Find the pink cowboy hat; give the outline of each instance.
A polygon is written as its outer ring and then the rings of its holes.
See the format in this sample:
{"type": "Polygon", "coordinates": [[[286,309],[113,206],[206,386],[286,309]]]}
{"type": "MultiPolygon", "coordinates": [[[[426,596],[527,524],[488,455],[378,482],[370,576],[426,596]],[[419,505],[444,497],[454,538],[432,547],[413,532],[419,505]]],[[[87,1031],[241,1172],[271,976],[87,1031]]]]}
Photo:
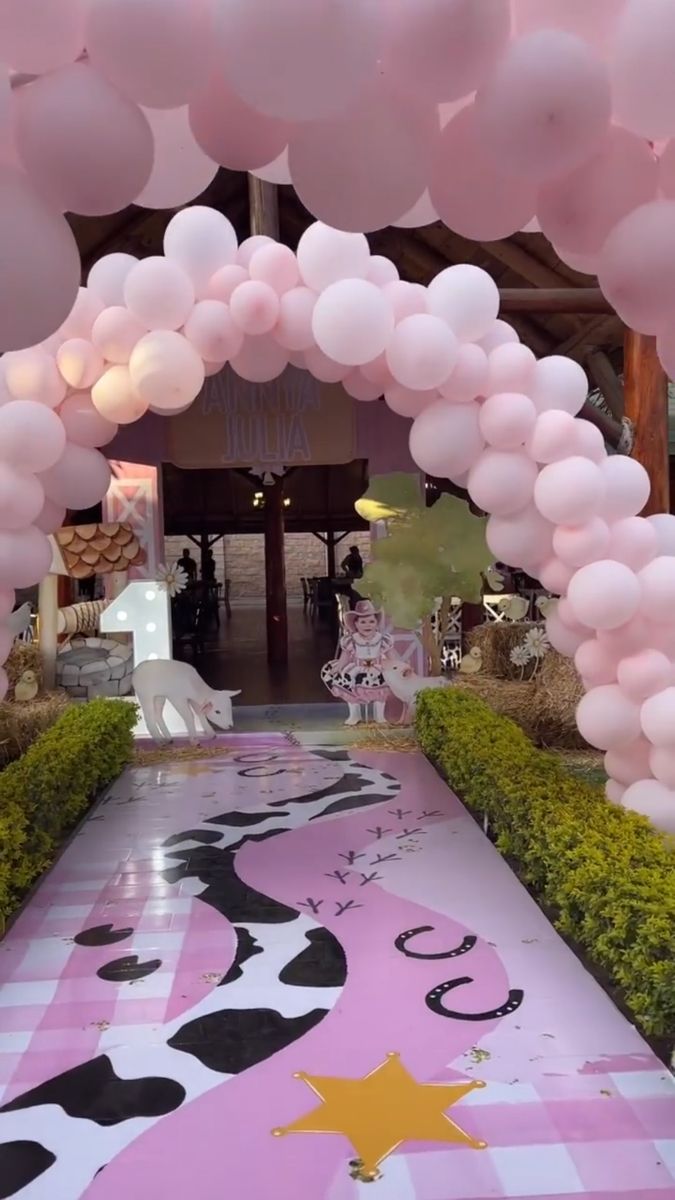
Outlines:
{"type": "Polygon", "coordinates": [[[375,617],[380,625],[382,618],[382,612],[374,607],[370,600],[358,601],[354,609],[346,613],[344,617],[344,624],[349,632],[354,632],[357,619],[365,617],[375,617]]]}

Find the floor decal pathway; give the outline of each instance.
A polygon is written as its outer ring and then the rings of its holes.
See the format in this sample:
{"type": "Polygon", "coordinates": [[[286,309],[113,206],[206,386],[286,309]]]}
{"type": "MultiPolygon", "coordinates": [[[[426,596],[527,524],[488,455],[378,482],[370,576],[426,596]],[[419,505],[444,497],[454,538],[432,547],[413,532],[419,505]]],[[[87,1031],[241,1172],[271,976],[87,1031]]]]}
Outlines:
{"type": "Polygon", "coordinates": [[[601,1200],[675,1199],[675,1085],[672,1077],[578,963],[465,811],[420,755],[303,748],[273,735],[232,740],[224,757],[130,769],[99,804],[0,946],[0,1200],[160,1200],[187,1195],[196,1200],[353,1200],[364,1194],[385,1200],[472,1200],[588,1196],[601,1200]]]}

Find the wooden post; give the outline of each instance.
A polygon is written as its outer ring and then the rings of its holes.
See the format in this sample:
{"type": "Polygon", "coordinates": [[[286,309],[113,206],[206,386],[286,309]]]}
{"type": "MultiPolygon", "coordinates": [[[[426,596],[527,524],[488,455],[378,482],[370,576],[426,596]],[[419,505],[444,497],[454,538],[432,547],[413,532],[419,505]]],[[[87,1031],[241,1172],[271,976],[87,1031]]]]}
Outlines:
{"type": "Polygon", "coordinates": [[[53,691],[56,683],[56,660],[58,639],[59,577],[54,573],[50,573],[41,582],[39,588],[38,613],[39,629],[39,646],[43,680],[43,686],[46,691],[53,691]]]}
{"type": "Polygon", "coordinates": [[[287,606],[285,572],[284,505],[283,479],[276,478],[274,484],[264,487],[264,531],[266,598],[267,648],[268,663],[275,665],[285,665],[288,660],[287,606]]]}
{"type": "Polygon", "coordinates": [[[207,568],[208,554],[210,547],[210,543],[208,533],[202,532],[200,535],[200,556],[201,576],[202,580],[205,580],[207,575],[207,568]]]}
{"type": "Polygon", "coordinates": [[[279,240],[279,217],[277,186],[249,174],[248,178],[249,190],[249,221],[251,235],[267,235],[275,240],[279,240]]]}
{"type": "Polygon", "coordinates": [[[670,512],[669,487],[668,379],[657,355],[655,338],[626,329],[624,344],[624,374],[625,414],[633,423],[635,437],[632,456],[646,468],[651,482],[651,495],[642,515],[670,512]]]}
{"type": "Polygon", "coordinates": [[[336,541],[335,532],[328,530],[326,536],[326,545],[327,573],[328,577],[332,579],[336,577],[337,572],[336,567],[336,541]]]}

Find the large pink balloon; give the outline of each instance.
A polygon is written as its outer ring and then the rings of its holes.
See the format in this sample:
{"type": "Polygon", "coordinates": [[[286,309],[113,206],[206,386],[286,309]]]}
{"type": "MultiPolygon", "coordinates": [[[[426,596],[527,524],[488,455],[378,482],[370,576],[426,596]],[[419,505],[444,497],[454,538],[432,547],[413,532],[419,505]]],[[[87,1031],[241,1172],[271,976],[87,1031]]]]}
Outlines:
{"type": "Polygon", "coordinates": [[[658,171],[656,156],[647,142],[622,128],[612,127],[600,152],[570,174],[552,181],[539,192],[537,211],[543,232],[559,248],[567,248],[580,254],[595,255],[599,253],[609,233],[616,224],[636,207],[655,199],[657,191],[658,171]]]}
{"type": "Polygon", "coordinates": [[[600,148],[609,128],[611,109],[610,83],[606,68],[580,38],[550,29],[527,35],[512,42],[491,78],[477,95],[476,104],[479,126],[496,164],[513,175],[524,175],[540,183],[579,166],[600,148]]]}
{"type": "Polygon", "coordinates": [[[652,694],[660,691],[667,687],[672,675],[672,667],[668,658],[660,651],[648,649],[622,659],[618,666],[617,676],[619,684],[629,698],[636,702],[642,703],[652,694]]]}
{"type": "Polygon", "coordinates": [[[124,305],[124,289],[127,277],[138,260],[134,256],[124,253],[114,253],[101,258],[92,266],[87,278],[87,290],[97,297],[105,307],[120,306],[124,305]]]}
{"type": "Polygon", "coordinates": [[[536,573],[543,587],[554,595],[563,595],[567,590],[573,574],[572,569],[555,557],[553,557],[545,561],[536,573]]]}
{"type": "Polygon", "coordinates": [[[574,452],[588,458],[597,463],[604,461],[607,457],[607,451],[603,435],[597,426],[591,422],[578,417],[575,421],[575,447],[574,452]]]}
{"type": "Polygon", "coordinates": [[[237,254],[237,236],[232,224],[224,214],[214,209],[195,205],[182,210],[171,219],[164,235],[164,253],[168,259],[180,266],[192,281],[197,298],[205,297],[211,279],[216,272],[226,265],[234,264],[237,254]]]}
{"type": "Polygon", "coordinates": [[[249,276],[248,269],[253,256],[258,250],[264,247],[277,244],[272,238],[266,235],[252,235],[244,240],[238,248],[235,261],[237,266],[245,268],[248,278],[249,276]]]}
{"type": "Polygon", "coordinates": [[[246,104],[227,83],[220,72],[216,70],[203,88],[192,100],[189,107],[189,119],[192,133],[203,152],[220,165],[231,170],[250,170],[263,166],[276,158],[286,146],[292,131],[291,125],[272,116],[265,115],[246,104]]]}
{"type": "Polygon", "coordinates": [[[230,302],[230,313],[236,327],[245,334],[256,336],[267,334],[273,329],[278,319],[280,308],[278,295],[270,285],[250,279],[239,285],[232,294],[230,302]]]}
{"type": "Polygon", "coordinates": [[[605,490],[601,515],[609,519],[616,520],[637,515],[643,509],[649,498],[650,490],[650,482],[648,474],[644,467],[635,460],[621,455],[612,455],[599,464],[605,490]]]}
{"type": "Polygon", "coordinates": [[[234,321],[228,305],[216,300],[202,300],[195,305],[184,327],[183,332],[188,340],[206,362],[225,362],[238,353],[243,343],[243,334],[234,321]]]}
{"type": "Polygon", "coordinates": [[[477,240],[494,240],[511,235],[525,224],[535,212],[537,200],[536,186],[528,179],[500,170],[485,145],[479,129],[474,106],[468,104],[445,126],[435,146],[430,187],[430,198],[435,209],[446,225],[461,235],[477,240]],[[463,169],[457,170],[457,163],[461,161],[463,169]]]}
{"type": "Polygon", "coordinates": [[[660,555],[675,555],[675,515],[663,513],[650,516],[646,519],[656,531],[660,555]]]}
{"type": "Polygon", "coordinates": [[[315,222],[306,229],[298,242],[297,256],[301,277],[307,286],[318,292],[340,279],[365,278],[370,267],[370,252],[367,240],[361,233],[350,233],[334,229],[321,222],[315,222]]]}
{"type": "Polygon", "coordinates": [[[623,785],[628,786],[648,776],[650,771],[650,757],[652,748],[649,742],[642,736],[623,747],[617,748],[608,752],[605,758],[605,767],[609,776],[623,785]]]}
{"type": "Polygon", "coordinates": [[[479,408],[477,404],[454,405],[441,399],[426,407],[415,420],[410,431],[410,452],[415,463],[428,474],[441,478],[459,475],[470,469],[480,454],[484,444],[479,428],[478,420],[479,408]]]}
{"type": "Polygon", "coordinates": [[[459,343],[455,364],[447,381],[440,386],[441,394],[455,403],[467,403],[488,394],[488,359],[484,351],[475,343],[459,343]]]}
{"type": "Polygon", "coordinates": [[[280,295],[298,286],[300,279],[299,270],[296,256],[290,248],[277,242],[277,244],[263,246],[253,254],[249,266],[250,279],[268,284],[280,295]]]}
{"type": "Polygon", "coordinates": [[[395,382],[392,376],[388,366],[385,354],[381,353],[380,355],[363,365],[361,369],[364,378],[373,383],[379,386],[382,392],[395,386],[395,382]]]}
{"type": "Polygon", "coordinates": [[[324,353],[319,346],[315,345],[304,352],[305,367],[314,378],[323,383],[336,383],[346,379],[352,372],[352,368],[349,364],[340,363],[324,353]]]}
{"type": "Polygon", "coordinates": [[[446,322],[460,341],[476,341],[483,338],[492,329],[499,310],[499,292],[493,279],[483,270],[470,264],[459,264],[445,269],[435,276],[428,287],[428,311],[446,322]]]}
{"type": "Polygon", "coordinates": [[[476,90],[487,78],[507,43],[510,30],[510,14],[508,0],[424,0],[393,0],[390,6],[389,45],[385,62],[409,87],[426,94],[437,103],[459,99],[476,90]]]}
{"type": "Polygon", "coordinates": [[[341,112],[374,74],[380,53],[381,26],[381,6],[373,0],[314,0],[310,5],[304,0],[276,0],[272,6],[265,0],[230,0],[222,23],[218,59],[232,86],[252,107],[266,114],[292,121],[319,120],[341,112]]]}
{"type": "Polygon", "coordinates": [[[214,179],[218,170],[218,163],[203,150],[196,140],[190,126],[187,106],[168,110],[150,109],[143,110],[152,132],[154,151],[153,165],[149,180],[136,198],[136,204],[148,208],[175,208],[180,207],[202,193],[214,179]]]}
{"type": "Polygon", "coordinates": [[[5,531],[0,532],[0,581],[3,585],[18,589],[26,589],[36,586],[49,572],[52,560],[52,552],[50,543],[46,535],[34,526],[30,525],[19,532],[5,531]]]}
{"type": "Polygon", "coordinates": [[[381,398],[381,388],[376,384],[365,378],[360,368],[357,368],[352,371],[341,381],[344,391],[352,398],[362,402],[372,402],[381,398]]]}
{"type": "Polygon", "coordinates": [[[536,464],[522,452],[487,449],[470,472],[468,482],[468,491],[475,504],[486,512],[504,517],[519,513],[531,503],[537,474],[536,464]]]}
{"type": "Polygon", "coordinates": [[[19,470],[5,462],[0,462],[0,530],[18,530],[32,524],[41,512],[45,498],[43,488],[35,475],[19,470]]]}
{"type": "Polygon", "coordinates": [[[312,319],[317,296],[312,289],[300,286],[284,293],[280,298],[279,307],[279,316],[274,331],[274,336],[280,345],[289,350],[297,351],[306,350],[315,344],[312,326],[312,319]]]}
{"type": "Polygon", "coordinates": [[[558,611],[553,611],[546,619],[546,632],[552,647],[565,657],[574,657],[589,634],[578,629],[573,629],[562,621],[558,611]]]}
{"type": "Polygon", "coordinates": [[[5,620],[11,614],[14,609],[16,601],[16,597],[14,589],[2,586],[0,589],[0,620],[5,620]]]}
{"type": "Polygon", "coordinates": [[[486,529],[487,544],[498,562],[506,563],[516,568],[545,561],[552,555],[552,526],[539,513],[533,505],[529,506],[516,515],[506,517],[490,516],[486,529]]]}
{"type": "Polygon", "coordinates": [[[0,7],[0,43],[3,61],[11,65],[16,71],[34,74],[41,74],[72,62],[80,55],[85,45],[84,28],[85,0],[26,0],[4,0],[0,7]]]}
{"type": "Polygon", "coordinates": [[[611,684],[592,689],[584,696],[578,706],[576,715],[579,731],[589,744],[601,750],[608,750],[620,747],[626,743],[637,739],[640,733],[640,709],[626,697],[619,686],[611,684]]]}
{"type": "Polygon", "coordinates": [[[68,442],[63,454],[58,463],[40,476],[41,481],[48,497],[54,502],[71,510],[82,510],[90,508],[97,503],[105,496],[110,482],[111,472],[108,462],[98,450],[86,448],[68,442]]]}
{"type": "MultiPolygon", "coordinates": [[[[336,362],[351,366],[359,366],[369,362],[383,352],[393,342],[394,320],[391,306],[380,288],[364,279],[340,280],[329,286],[317,299],[312,318],[312,327],[315,339],[320,349],[336,362]]],[[[429,318],[417,317],[408,320],[423,320],[429,318]]],[[[403,322],[395,333],[404,328],[403,322]]]]}
{"type": "Polygon", "coordinates": [[[65,429],[59,417],[52,410],[37,402],[26,400],[10,402],[0,407],[0,443],[2,459],[23,470],[40,472],[52,467],[60,458],[64,451],[66,443],[65,429]]]}
{"type": "Polygon", "coordinates": [[[487,443],[497,449],[515,450],[523,446],[534,427],[537,417],[537,413],[534,405],[527,395],[516,393],[503,393],[490,396],[481,407],[480,418],[480,429],[487,443]]]}
{"type": "Polygon", "coordinates": [[[610,531],[607,523],[597,517],[593,517],[584,524],[573,526],[559,525],[553,535],[553,549],[558,558],[569,567],[580,568],[600,558],[609,557],[610,531]]]}
{"type": "Polygon", "coordinates": [[[581,644],[575,652],[574,659],[576,668],[587,687],[595,687],[616,682],[617,676],[617,663],[616,656],[604,645],[595,638],[590,638],[581,644]]]}
{"type": "Polygon", "coordinates": [[[434,391],[418,391],[409,389],[394,383],[385,390],[385,400],[388,407],[398,415],[415,419],[423,410],[438,399],[438,394],[434,391]]]}
{"type": "Polygon", "coordinates": [[[57,369],[53,356],[38,346],[27,350],[6,354],[2,360],[5,387],[10,396],[16,399],[25,399],[38,401],[53,409],[64,399],[66,392],[66,383],[57,369]]]}
{"type": "Polygon", "coordinates": [[[15,350],[34,345],[54,333],[67,317],[77,296],[80,277],[80,262],[77,244],[65,219],[46,204],[23,175],[13,169],[0,167],[0,273],[3,283],[0,311],[0,350],[15,350]]]}
{"type": "Polygon", "coordinates": [[[91,387],[102,373],[104,366],[103,357],[98,349],[88,340],[81,338],[73,338],[64,342],[58,350],[56,359],[59,372],[69,387],[81,390],[91,387]]]}
{"type": "Polygon", "coordinates": [[[159,330],[176,330],[185,323],[194,305],[195,293],[191,279],[179,264],[162,256],[152,256],[138,262],[128,274],[124,288],[125,303],[128,309],[138,322],[150,329],[159,330]]]}
{"type": "Polygon", "coordinates": [[[379,255],[372,255],[367,278],[369,282],[375,283],[379,287],[383,287],[390,283],[399,281],[399,273],[397,268],[393,262],[385,256],[379,255]]]}
{"type": "Polygon", "coordinates": [[[604,294],[625,322],[640,333],[659,334],[668,318],[675,314],[675,201],[660,199],[636,208],[616,225],[607,238],[599,255],[598,278],[604,294]]]}
{"type": "Polygon", "coordinates": [[[648,771],[643,771],[638,778],[643,779],[650,771],[658,781],[671,790],[675,788],[675,749],[664,747],[660,748],[656,747],[651,749],[648,762],[648,771]]]}
{"type": "Polygon", "coordinates": [[[242,378],[251,382],[268,382],[282,374],[288,363],[288,351],[277,343],[270,335],[258,337],[246,337],[242,349],[231,361],[232,369],[242,378]]]}
{"type": "Polygon", "coordinates": [[[675,612],[675,558],[668,556],[656,557],[641,570],[638,576],[642,591],[641,604],[641,611],[649,620],[665,623],[671,621],[675,612]]]}
{"type": "Polygon", "coordinates": [[[601,52],[608,51],[625,0],[574,0],[512,0],[512,13],[516,31],[520,35],[542,29],[560,29],[581,37],[601,52]]]}
{"type": "Polygon", "coordinates": [[[203,293],[203,298],[217,300],[228,304],[235,289],[239,284],[249,279],[249,273],[247,269],[236,262],[222,267],[212,275],[203,293]]]}
{"type": "Polygon", "coordinates": [[[148,331],[148,327],[136,317],[125,307],[118,305],[104,309],[95,322],[92,331],[92,343],[109,363],[124,364],[128,362],[135,345],[148,331]]]}
{"type": "Polygon", "coordinates": [[[436,222],[438,218],[438,214],[432,206],[428,190],[425,190],[413,206],[393,223],[394,227],[401,228],[410,228],[417,229],[436,222]]]}
{"type": "Polygon", "coordinates": [[[60,210],[95,216],[120,210],[132,202],[149,181],[153,160],[153,141],[150,126],[139,108],[122,95],[86,63],[75,63],[43,77],[28,87],[20,89],[16,105],[15,134],[17,149],[26,169],[44,196],[60,210]]]}
{"type": "Polygon", "coordinates": [[[90,340],[94,322],[104,309],[104,305],[99,296],[87,287],[79,287],[73,306],[64,323],[54,336],[58,338],[60,344],[65,340],[72,338],[82,338],[90,340]]]}
{"type": "Polygon", "coordinates": [[[100,414],[87,393],[80,392],[69,396],[60,407],[59,415],[65,429],[68,441],[84,447],[94,449],[108,444],[116,435],[119,426],[100,414]]]}
{"type": "Polygon", "coordinates": [[[536,362],[535,356],[528,347],[515,343],[509,343],[498,347],[490,353],[486,394],[522,392],[529,394],[536,362]]]}
{"type": "Polygon", "coordinates": [[[427,312],[427,289],[421,285],[401,280],[396,280],[384,286],[383,290],[391,304],[396,323],[408,316],[427,312]]]}
{"type": "Polygon", "coordinates": [[[599,560],[579,569],[571,580],[568,589],[568,598],[576,619],[588,628],[598,630],[615,630],[630,621],[637,613],[641,597],[641,585],[636,574],[623,564],[608,560],[599,560]]]}
{"type": "Polygon", "coordinates": [[[478,343],[487,355],[491,354],[496,348],[509,344],[515,344],[519,343],[519,336],[513,326],[502,320],[498,319],[490,323],[487,332],[478,338],[478,343]]]}
{"type": "Polygon", "coordinates": [[[576,424],[575,418],[569,413],[556,408],[544,412],[539,415],[527,444],[527,451],[534,460],[542,464],[549,464],[574,455],[577,451],[576,424]]]}
{"type": "Polygon", "coordinates": [[[302,202],[311,213],[339,229],[366,232],[385,227],[410,208],[425,188],[430,172],[433,150],[440,133],[437,110],[421,106],[417,99],[388,87],[386,80],[377,75],[366,93],[358,94],[351,107],[342,115],[326,121],[306,121],[297,127],[289,142],[289,165],[294,186],[302,202]],[[340,163],[339,171],[334,170],[336,161],[340,163]]]}
{"type": "Polygon", "coordinates": [[[453,332],[441,318],[430,314],[418,314],[406,318],[397,324],[386,345],[386,358],[393,377],[400,384],[413,390],[430,390],[438,387],[448,380],[455,364],[458,352],[457,340],[453,332]]]}
{"type": "Polygon", "coordinates": [[[97,0],[87,8],[86,41],[88,56],[93,65],[123,93],[138,102],[152,108],[173,108],[187,103],[200,86],[215,52],[215,11],[213,0],[97,0]]]}
{"type": "Polygon", "coordinates": [[[540,413],[553,409],[559,409],[567,412],[574,416],[581,410],[588,394],[588,382],[583,368],[572,359],[559,355],[551,355],[540,359],[536,364],[533,372],[530,395],[540,413]]]}
{"type": "Polygon", "coordinates": [[[582,524],[597,514],[604,492],[601,472],[597,465],[582,457],[570,457],[546,466],[540,471],[534,490],[535,503],[542,515],[556,525],[582,524]]]}
{"type": "Polygon", "coordinates": [[[655,530],[645,518],[637,517],[627,517],[612,523],[610,530],[610,542],[607,557],[618,560],[637,572],[658,555],[658,538],[655,530]]]}
{"type": "Polygon", "coordinates": [[[627,0],[616,33],[611,64],[614,108],[619,123],[639,135],[652,140],[662,140],[675,134],[675,82],[672,70],[673,55],[675,51],[675,12],[668,0],[627,0]]]}
{"type": "Polygon", "coordinates": [[[671,139],[667,143],[658,159],[658,184],[660,192],[669,199],[675,199],[675,139],[671,139]]]}
{"type": "Polygon", "coordinates": [[[669,834],[675,834],[675,792],[669,789],[657,780],[646,778],[635,783],[625,791],[621,801],[622,807],[641,814],[650,820],[655,827],[669,834]]]}
{"type": "Polygon", "coordinates": [[[598,640],[616,657],[618,662],[620,658],[643,649],[653,644],[656,632],[653,626],[638,612],[627,623],[611,630],[603,629],[598,629],[598,640]]]}
{"type": "Polygon", "coordinates": [[[643,703],[641,711],[642,730],[645,736],[652,745],[662,747],[675,747],[675,724],[672,719],[673,709],[675,702],[675,687],[670,686],[652,696],[643,703]]]}
{"type": "Polygon", "coordinates": [[[134,392],[145,402],[157,411],[169,413],[182,410],[194,401],[203,385],[205,376],[203,361],[191,343],[179,333],[165,330],[156,330],[146,335],[135,347],[129,362],[129,375],[134,392]]]}
{"type": "MultiPolygon", "coordinates": [[[[121,425],[131,424],[142,417],[148,409],[149,402],[134,391],[131,380],[128,366],[124,364],[117,364],[110,367],[97,382],[91,393],[92,404],[97,414],[106,424],[121,425]]],[[[81,441],[76,436],[73,441],[81,441]]]]}

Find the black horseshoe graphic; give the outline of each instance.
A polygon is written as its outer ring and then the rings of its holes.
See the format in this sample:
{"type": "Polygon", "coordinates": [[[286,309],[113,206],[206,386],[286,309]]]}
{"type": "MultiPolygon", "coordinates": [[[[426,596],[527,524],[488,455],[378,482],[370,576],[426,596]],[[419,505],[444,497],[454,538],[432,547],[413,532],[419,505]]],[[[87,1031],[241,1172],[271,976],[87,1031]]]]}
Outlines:
{"type": "Polygon", "coordinates": [[[401,933],[395,940],[395,948],[409,958],[421,960],[439,960],[457,957],[468,952],[476,945],[477,937],[473,935],[466,935],[459,946],[451,950],[437,953],[420,953],[407,949],[408,942],[417,935],[434,931],[434,927],[427,925],[414,928],[401,933]]]}
{"type": "Polygon", "coordinates": [[[436,1014],[444,1017],[467,1021],[485,1021],[500,1018],[515,1012],[520,1006],[524,997],[524,992],[520,989],[511,989],[505,1003],[492,1010],[480,1013],[466,1013],[450,1010],[443,1005],[442,998],[450,991],[475,981],[470,977],[463,977],[444,982],[433,989],[426,995],[425,1000],[428,1008],[436,1014]]]}

